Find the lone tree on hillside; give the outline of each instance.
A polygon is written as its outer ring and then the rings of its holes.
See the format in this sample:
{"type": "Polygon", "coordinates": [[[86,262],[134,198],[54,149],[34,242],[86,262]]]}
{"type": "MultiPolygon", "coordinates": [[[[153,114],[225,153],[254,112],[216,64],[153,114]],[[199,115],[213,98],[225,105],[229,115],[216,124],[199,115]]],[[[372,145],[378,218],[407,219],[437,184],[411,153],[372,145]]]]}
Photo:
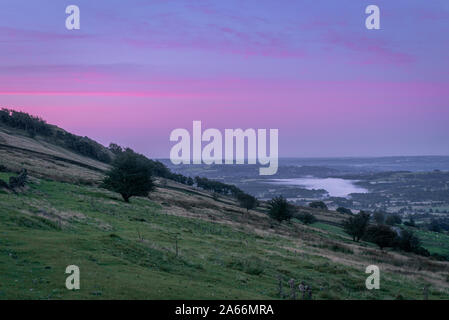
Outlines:
{"type": "Polygon", "coordinates": [[[370,216],[371,215],[363,211],[360,211],[358,214],[350,217],[344,222],[343,227],[346,233],[353,237],[353,241],[354,241],[358,242],[363,236],[364,235],[369,222],[370,216]]]}
{"type": "Polygon", "coordinates": [[[247,211],[247,213],[250,209],[254,209],[257,205],[257,199],[254,197],[248,194],[244,193],[241,193],[237,195],[237,199],[241,207],[245,208],[247,211]]]}
{"type": "Polygon", "coordinates": [[[390,227],[386,225],[370,225],[366,230],[364,237],[365,240],[374,243],[378,245],[381,250],[386,247],[393,247],[397,245],[398,237],[397,233],[390,227]]]}
{"type": "Polygon", "coordinates": [[[269,210],[269,216],[274,219],[280,222],[284,221],[285,220],[290,220],[292,216],[292,207],[283,196],[279,196],[274,198],[268,202],[269,210]]]}
{"type": "Polygon", "coordinates": [[[120,194],[123,198],[125,202],[129,202],[129,199],[133,196],[145,196],[154,189],[154,185],[151,174],[151,168],[144,162],[140,156],[130,151],[126,151],[118,154],[112,165],[112,169],[106,173],[106,177],[103,181],[103,187],[107,189],[120,194]]]}

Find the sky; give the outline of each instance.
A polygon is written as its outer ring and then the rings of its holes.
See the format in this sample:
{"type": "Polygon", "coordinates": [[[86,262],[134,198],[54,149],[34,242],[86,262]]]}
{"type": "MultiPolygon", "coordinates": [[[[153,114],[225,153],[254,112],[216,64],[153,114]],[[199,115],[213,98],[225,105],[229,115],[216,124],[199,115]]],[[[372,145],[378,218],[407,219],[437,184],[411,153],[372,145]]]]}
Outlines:
{"type": "Polygon", "coordinates": [[[177,128],[192,130],[192,122],[200,119],[204,128],[279,129],[279,156],[289,157],[385,156],[394,155],[449,155],[449,0],[401,0],[279,1],[255,0],[251,1],[109,0],[58,0],[0,0],[0,106],[29,112],[74,133],[92,138],[106,145],[115,142],[155,158],[168,158],[174,143],[169,141],[171,131],[177,128]],[[67,30],[65,7],[76,4],[80,9],[81,30],[67,30]],[[365,8],[372,3],[380,7],[380,30],[367,30],[365,8]]]}

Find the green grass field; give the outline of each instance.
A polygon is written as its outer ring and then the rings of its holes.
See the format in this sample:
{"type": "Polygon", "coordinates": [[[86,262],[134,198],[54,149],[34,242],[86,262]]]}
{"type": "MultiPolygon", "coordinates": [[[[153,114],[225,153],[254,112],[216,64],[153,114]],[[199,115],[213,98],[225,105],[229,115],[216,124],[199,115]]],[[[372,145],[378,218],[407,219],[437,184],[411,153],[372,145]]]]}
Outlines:
{"type": "Polygon", "coordinates": [[[431,254],[436,253],[445,256],[449,256],[449,235],[442,233],[438,233],[425,230],[418,230],[414,228],[410,228],[417,234],[417,236],[421,239],[423,247],[425,247],[431,254]]]}
{"type": "MultiPolygon", "coordinates": [[[[160,205],[145,198],[132,198],[130,204],[126,204],[114,194],[98,188],[44,180],[32,179],[26,190],[17,194],[0,191],[0,299],[278,299],[278,276],[282,277],[284,291],[289,292],[287,282],[291,278],[309,283],[314,291],[314,299],[394,299],[399,295],[407,299],[421,299],[425,278],[410,278],[401,274],[387,271],[383,273],[381,289],[369,291],[365,287],[366,274],[363,267],[335,262],[321,253],[320,243],[313,247],[297,238],[278,235],[261,235],[221,223],[167,214],[160,205]],[[81,291],[70,291],[65,288],[65,268],[69,265],[78,265],[81,272],[81,291]]],[[[336,227],[320,224],[315,226],[326,231],[325,238],[341,239],[345,235],[336,227]]],[[[429,296],[433,299],[449,299],[449,291],[434,288],[429,296]]],[[[338,252],[338,257],[352,259],[354,252],[350,250],[346,252],[338,252]]],[[[10,174],[0,173],[0,178],[7,180],[10,174]]],[[[311,236],[322,232],[310,231],[311,236]]]]}

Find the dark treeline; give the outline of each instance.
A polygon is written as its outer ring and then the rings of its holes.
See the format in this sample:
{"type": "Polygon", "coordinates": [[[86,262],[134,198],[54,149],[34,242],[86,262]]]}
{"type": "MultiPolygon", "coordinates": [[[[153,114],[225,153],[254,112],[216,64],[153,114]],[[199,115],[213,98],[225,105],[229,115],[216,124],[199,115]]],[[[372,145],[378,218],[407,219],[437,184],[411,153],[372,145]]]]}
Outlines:
{"type": "Polygon", "coordinates": [[[0,111],[0,122],[10,127],[20,129],[25,131],[33,138],[38,135],[54,139],[53,140],[58,144],[68,149],[76,152],[80,154],[109,164],[112,160],[110,153],[107,149],[100,144],[86,137],[77,136],[73,134],[63,131],[54,126],[48,124],[41,118],[30,115],[26,113],[2,108],[0,111]]]}
{"type": "Polygon", "coordinates": [[[47,124],[44,120],[38,117],[33,116],[26,113],[2,108],[0,111],[0,122],[1,122],[11,127],[21,129],[26,131],[29,135],[33,137],[37,134],[45,136],[53,136],[53,130],[51,126],[47,124]]]}
{"type": "Polygon", "coordinates": [[[223,183],[218,181],[210,180],[206,178],[198,177],[199,176],[195,177],[195,182],[199,188],[201,188],[205,190],[214,192],[219,194],[235,196],[236,198],[239,194],[243,194],[244,192],[236,186],[223,183]]]}

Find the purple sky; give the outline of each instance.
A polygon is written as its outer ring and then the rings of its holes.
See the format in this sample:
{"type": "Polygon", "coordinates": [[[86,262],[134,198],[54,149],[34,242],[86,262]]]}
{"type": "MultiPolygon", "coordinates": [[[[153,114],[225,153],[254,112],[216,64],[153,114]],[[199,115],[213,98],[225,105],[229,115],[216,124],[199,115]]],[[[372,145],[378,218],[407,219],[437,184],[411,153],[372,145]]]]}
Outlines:
{"type": "Polygon", "coordinates": [[[172,144],[168,139],[174,128],[191,128],[193,120],[202,120],[204,128],[279,128],[279,156],[360,156],[449,154],[449,0],[343,1],[161,1],[101,1],[1,0],[0,5],[0,106],[31,112],[74,133],[89,136],[107,145],[113,141],[133,148],[150,156],[167,158],[172,144]],[[65,30],[65,6],[77,4],[81,11],[81,30],[65,30]],[[365,25],[365,6],[377,4],[381,11],[381,30],[366,30],[365,25]]]}

